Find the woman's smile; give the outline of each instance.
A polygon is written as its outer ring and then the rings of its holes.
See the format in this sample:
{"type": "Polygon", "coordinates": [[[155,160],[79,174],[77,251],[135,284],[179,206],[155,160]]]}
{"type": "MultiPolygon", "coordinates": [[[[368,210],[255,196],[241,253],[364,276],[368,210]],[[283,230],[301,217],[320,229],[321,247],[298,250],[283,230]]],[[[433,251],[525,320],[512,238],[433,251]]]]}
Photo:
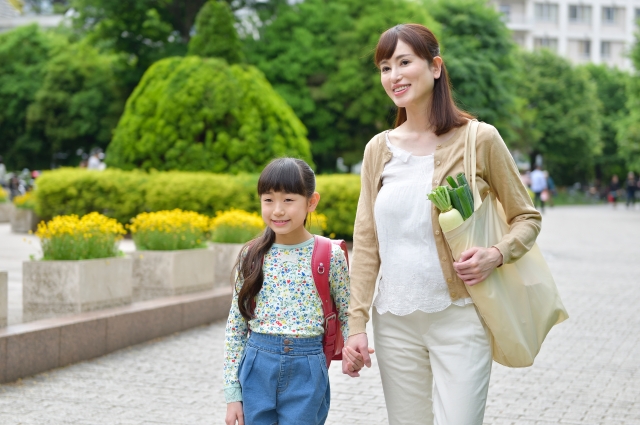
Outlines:
{"type": "Polygon", "coordinates": [[[272,223],[276,226],[283,226],[289,223],[291,221],[289,220],[271,220],[272,223]]]}
{"type": "Polygon", "coordinates": [[[395,84],[392,89],[393,91],[395,96],[399,96],[403,94],[408,90],[411,85],[409,84],[405,84],[401,85],[395,84]]]}

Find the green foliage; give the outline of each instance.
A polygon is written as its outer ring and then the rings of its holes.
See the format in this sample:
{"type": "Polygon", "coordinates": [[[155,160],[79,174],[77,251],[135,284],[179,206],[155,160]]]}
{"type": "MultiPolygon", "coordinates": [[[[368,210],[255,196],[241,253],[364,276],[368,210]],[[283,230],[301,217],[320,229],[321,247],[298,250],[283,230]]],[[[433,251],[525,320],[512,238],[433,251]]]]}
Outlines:
{"type": "Polygon", "coordinates": [[[602,124],[600,135],[602,143],[602,154],[595,158],[596,176],[602,181],[608,181],[613,174],[623,177],[626,173],[624,159],[620,156],[616,135],[618,123],[629,115],[627,104],[628,98],[627,89],[630,78],[630,73],[603,65],[595,65],[591,64],[584,67],[596,85],[598,97],[603,107],[601,112],[602,124]]]}
{"type": "Polygon", "coordinates": [[[402,22],[417,22],[436,29],[437,25],[428,14],[427,9],[416,3],[400,0],[381,0],[374,2],[366,0],[307,0],[293,4],[282,3],[278,8],[273,19],[264,23],[259,29],[260,35],[258,39],[247,37],[245,41],[248,60],[262,70],[274,87],[286,100],[308,129],[315,161],[321,170],[333,170],[337,157],[342,156],[349,165],[359,162],[365,145],[371,137],[389,126],[393,104],[381,87],[379,72],[373,63],[373,52],[380,34],[390,27],[402,22]]]}
{"type": "Polygon", "coordinates": [[[29,139],[26,135],[26,118],[28,106],[33,102],[40,87],[45,73],[45,66],[48,60],[55,41],[43,32],[35,24],[18,28],[0,35],[0,106],[0,152],[4,154],[5,161],[10,168],[17,169],[27,166],[32,158],[37,157],[41,147],[38,141],[29,139]]]}
{"type": "Polygon", "coordinates": [[[124,105],[124,100],[117,90],[116,78],[114,70],[115,62],[113,57],[101,55],[88,44],[69,44],[46,63],[42,84],[27,111],[27,123],[29,135],[39,142],[38,154],[46,165],[58,151],[73,155],[77,149],[82,148],[86,151],[93,147],[106,148],[124,105]]]}
{"type": "MultiPolygon", "coordinates": [[[[510,130],[513,123],[516,91],[514,75],[516,70],[516,64],[514,60],[515,46],[510,32],[493,6],[482,0],[439,0],[430,10],[435,19],[441,24],[442,30],[438,35],[442,46],[442,55],[450,77],[456,100],[461,107],[478,116],[478,119],[492,124],[498,128],[507,143],[515,139],[515,134],[510,130]]],[[[425,4],[430,5],[433,1],[427,0],[425,4]]]]}
{"type": "Polygon", "coordinates": [[[81,216],[93,212],[98,212],[115,219],[124,224],[140,212],[145,211],[144,187],[150,175],[139,172],[124,172],[120,170],[106,170],[101,172],[82,169],[63,168],[52,171],[46,171],[38,178],[36,191],[37,197],[36,212],[42,219],[47,220],[59,215],[75,214],[81,216]]]}
{"type": "Polygon", "coordinates": [[[144,189],[145,205],[149,211],[170,210],[176,208],[200,213],[212,217],[219,211],[235,208],[251,211],[258,211],[260,203],[256,190],[257,184],[257,175],[243,175],[233,176],[200,172],[165,172],[151,174],[151,180],[144,189]]]}
{"type": "MultiPolygon", "coordinates": [[[[93,211],[100,212],[124,224],[141,212],[180,209],[193,211],[212,217],[218,212],[236,208],[251,212],[259,212],[260,204],[256,189],[258,175],[224,175],[199,172],[159,172],[147,174],[138,171],[106,170],[101,172],[78,169],[59,169],[45,172],[38,180],[36,213],[45,220],[63,214],[83,215],[93,211]]],[[[360,189],[360,177],[352,175],[319,175],[317,179],[317,189],[322,196],[317,212],[326,215],[327,228],[323,230],[323,234],[351,239],[360,189]]]]}
{"type": "Polygon", "coordinates": [[[595,85],[584,68],[575,68],[565,59],[558,57],[547,49],[532,53],[521,53],[521,60],[526,71],[521,74],[518,89],[518,96],[527,102],[521,107],[530,116],[519,129],[522,140],[526,141],[526,147],[533,159],[537,154],[542,154],[545,166],[558,185],[570,185],[577,181],[585,181],[592,177],[595,159],[601,152],[600,132],[601,128],[601,106],[595,85]]]}
{"type": "Polygon", "coordinates": [[[340,238],[352,239],[356,209],[360,192],[360,176],[349,174],[317,176],[317,191],[321,194],[321,199],[316,212],[323,214],[327,217],[327,228],[324,234],[340,238]]]}
{"type": "Polygon", "coordinates": [[[196,18],[196,33],[191,39],[189,43],[188,50],[188,54],[204,57],[216,57],[224,59],[230,64],[242,62],[244,58],[242,50],[242,45],[234,28],[235,18],[228,4],[217,0],[209,0],[201,9],[196,18]]]}
{"type": "Polygon", "coordinates": [[[640,171],[640,76],[637,74],[630,79],[628,86],[628,98],[626,106],[629,113],[617,123],[617,133],[616,137],[619,148],[619,154],[624,161],[628,170],[640,171]]]}
{"type": "Polygon", "coordinates": [[[132,1],[110,0],[71,0],[71,5],[77,13],[74,18],[74,26],[79,37],[86,37],[88,42],[106,52],[119,54],[123,63],[122,72],[119,76],[127,94],[131,92],[149,66],[157,60],[173,55],[186,53],[188,37],[197,12],[206,0],[140,0],[132,1]]]}
{"type": "Polygon", "coordinates": [[[209,171],[216,172],[257,172],[273,158],[281,156],[295,156],[310,162],[310,149],[304,127],[287,104],[271,87],[260,71],[251,66],[229,65],[220,59],[190,56],[183,58],[168,58],[155,63],[146,74],[130,98],[107,151],[107,164],[124,169],[209,171]]]}
{"type": "Polygon", "coordinates": [[[633,75],[628,82],[627,92],[628,96],[626,105],[626,109],[629,111],[627,115],[617,123],[617,134],[616,139],[618,143],[620,156],[623,158],[628,169],[640,172],[640,73],[636,70],[640,70],[640,33],[636,32],[636,41],[632,50],[631,55],[636,71],[633,75]]]}

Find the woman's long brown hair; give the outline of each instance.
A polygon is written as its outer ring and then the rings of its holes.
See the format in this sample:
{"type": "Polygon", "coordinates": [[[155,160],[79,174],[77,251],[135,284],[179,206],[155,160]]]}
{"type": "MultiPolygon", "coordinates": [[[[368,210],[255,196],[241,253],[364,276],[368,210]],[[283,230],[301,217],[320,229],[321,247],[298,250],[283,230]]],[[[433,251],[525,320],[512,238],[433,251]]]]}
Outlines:
{"type": "MultiPolygon", "coordinates": [[[[236,279],[236,290],[241,283],[238,295],[238,303],[239,311],[246,320],[250,320],[253,316],[253,310],[252,301],[262,289],[264,279],[263,268],[263,258],[271,248],[275,240],[275,233],[267,226],[262,235],[246,244],[239,255],[237,260],[235,269],[238,271],[236,279]]],[[[308,164],[302,160],[291,158],[278,158],[267,165],[260,175],[257,187],[259,196],[269,192],[281,192],[301,195],[309,199],[315,191],[315,174],[308,164]]]]}
{"type": "MultiPolygon", "coordinates": [[[[433,58],[440,55],[439,44],[434,34],[427,28],[419,24],[401,24],[390,28],[381,35],[375,50],[375,63],[378,68],[381,61],[390,59],[395,51],[399,39],[409,45],[418,56],[428,61],[430,66],[433,62],[433,58]]],[[[434,81],[431,109],[428,118],[429,122],[433,127],[436,135],[444,134],[454,128],[461,127],[470,119],[474,118],[472,115],[458,108],[454,101],[447,71],[443,61],[440,77],[434,81]]],[[[394,127],[397,127],[406,121],[407,117],[405,108],[398,108],[394,127]]]]}

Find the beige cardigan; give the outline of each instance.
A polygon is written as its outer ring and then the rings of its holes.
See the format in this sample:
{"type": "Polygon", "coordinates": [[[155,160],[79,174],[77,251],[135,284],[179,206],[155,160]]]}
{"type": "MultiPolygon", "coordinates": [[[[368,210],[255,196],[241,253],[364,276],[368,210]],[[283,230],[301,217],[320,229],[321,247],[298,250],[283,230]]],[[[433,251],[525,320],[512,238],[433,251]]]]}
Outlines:
{"type": "MultiPolygon", "coordinates": [[[[504,207],[510,230],[495,247],[503,254],[503,263],[511,263],[523,256],[533,246],[541,227],[541,215],[534,207],[527,191],[520,179],[519,172],[509,151],[496,129],[487,123],[480,123],[477,136],[477,175],[476,180],[482,199],[492,190],[504,207]]],[[[380,261],[374,214],[374,207],[377,195],[382,185],[381,176],[385,165],[393,156],[386,145],[384,132],[375,136],[366,146],[361,171],[361,190],[357,208],[354,232],[353,257],[351,264],[351,294],[349,314],[349,336],[364,332],[373,298],[377,276],[380,268],[380,261]]],[[[467,124],[457,129],[448,141],[437,146],[434,155],[434,165],[433,186],[444,184],[447,176],[454,176],[463,171],[463,154],[467,124]]],[[[433,230],[444,276],[447,282],[452,300],[469,297],[464,283],[455,273],[452,255],[439,226],[437,209],[434,205],[432,213],[433,230]]]]}

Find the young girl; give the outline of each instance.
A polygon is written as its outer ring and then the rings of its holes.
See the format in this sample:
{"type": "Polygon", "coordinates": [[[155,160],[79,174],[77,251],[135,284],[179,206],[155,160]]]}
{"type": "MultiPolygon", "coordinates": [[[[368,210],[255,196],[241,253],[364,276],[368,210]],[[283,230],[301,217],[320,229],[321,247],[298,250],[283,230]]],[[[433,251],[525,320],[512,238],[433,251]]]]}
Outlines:
{"type": "MultiPolygon", "coordinates": [[[[246,244],[238,259],[236,287],[226,328],[224,375],[224,387],[227,404],[226,425],[233,425],[285,425],[324,424],[328,413],[330,398],[328,373],[322,345],[324,316],[321,302],[316,290],[311,267],[314,238],[305,228],[308,214],[314,211],[321,197],[315,190],[315,174],[303,160],[282,157],[273,161],[262,171],[258,183],[258,192],[261,202],[262,217],[267,227],[261,236],[246,244]]],[[[329,280],[331,294],[335,302],[345,339],[348,333],[346,324],[349,299],[348,266],[340,246],[333,246],[329,280]]]]}

